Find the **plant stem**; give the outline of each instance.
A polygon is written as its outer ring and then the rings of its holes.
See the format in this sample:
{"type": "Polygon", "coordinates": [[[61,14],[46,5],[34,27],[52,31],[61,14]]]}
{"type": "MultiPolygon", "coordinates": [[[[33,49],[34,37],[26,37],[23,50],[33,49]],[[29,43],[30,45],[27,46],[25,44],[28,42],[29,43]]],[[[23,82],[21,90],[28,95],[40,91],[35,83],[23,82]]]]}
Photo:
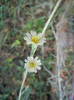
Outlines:
{"type": "MultiPolygon", "coordinates": [[[[19,96],[18,100],[22,100],[21,99],[22,92],[24,85],[27,75],[27,69],[24,73],[24,76],[23,81],[21,87],[19,94],[19,96]]],[[[32,48],[30,56],[33,56],[37,48],[34,48],[32,45],[32,48]]]]}
{"type": "MultiPolygon", "coordinates": [[[[60,99],[58,100],[64,100],[62,98],[62,94],[61,81],[60,74],[61,70],[59,62],[59,57],[58,53],[59,49],[57,45],[57,60],[58,72],[58,83],[59,87],[60,99]]],[[[59,6],[62,1],[63,0],[58,0],[55,6],[55,7],[52,12],[50,16],[49,17],[49,18],[46,23],[42,32],[42,35],[44,35],[47,28],[49,24],[55,13],[59,6]]]]}
{"type": "Polygon", "coordinates": [[[35,49],[33,45],[32,45],[31,53],[30,56],[33,56],[35,54],[37,47],[35,49]]]}
{"type": "Polygon", "coordinates": [[[19,94],[19,96],[18,100],[22,100],[21,99],[22,92],[24,85],[27,75],[27,69],[24,73],[24,76],[23,81],[21,87],[19,94]]]}
{"type": "MultiPolygon", "coordinates": [[[[59,91],[60,99],[58,100],[63,100],[62,97],[62,92],[61,79],[60,75],[61,73],[61,69],[60,56],[60,48],[58,44],[58,41],[56,41],[57,45],[56,43],[57,47],[57,66],[58,78],[57,76],[58,80],[59,91]]],[[[58,35],[57,38],[58,40],[58,35]]]]}
{"type": "Polygon", "coordinates": [[[54,15],[61,2],[63,0],[58,0],[57,4],[56,5],[51,14],[49,17],[49,18],[46,23],[42,32],[42,34],[43,36],[45,32],[47,28],[47,27],[54,15]]]}
{"type": "Polygon", "coordinates": [[[53,76],[52,72],[51,72],[45,67],[44,62],[44,46],[43,44],[41,51],[42,49],[42,63],[43,67],[45,70],[45,71],[49,73],[49,75],[53,76]]]}
{"type": "Polygon", "coordinates": [[[59,66],[58,68],[58,81],[59,91],[60,99],[58,100],[63,100],[62,97],[62,90],[61,81],[60,74],[61,70],[59,66]]]}

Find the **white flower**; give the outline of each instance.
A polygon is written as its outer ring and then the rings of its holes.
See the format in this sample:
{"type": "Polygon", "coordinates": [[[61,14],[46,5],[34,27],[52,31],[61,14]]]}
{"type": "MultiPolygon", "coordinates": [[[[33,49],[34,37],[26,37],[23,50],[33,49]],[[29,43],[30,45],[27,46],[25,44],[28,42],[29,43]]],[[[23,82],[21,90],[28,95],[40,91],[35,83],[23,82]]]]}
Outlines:
{"type": "Polygon", "coordinates": [[[38,35],[35,31],[31,31],[31,34],[29,33],[26,34],[26,38],[25,36],[24,38],[29,46],[29,44],[32,44],[35,46],[33,47],[37,47],[39,45],[43,45],[43,43],[44,43],[46,39],[45,38],[41,33],[39,34],[38,35]]]}
{"type": "Polygon", "coordinates": [[[27,59],[25,61],[25,67],[28,72],[33,72],[37,73],[38,72],[36,71],[41,69],[40,64],[41,66],[41,60],[38,60],[38,57],[32,58],[34,57],[27,57],[27,59]]]}

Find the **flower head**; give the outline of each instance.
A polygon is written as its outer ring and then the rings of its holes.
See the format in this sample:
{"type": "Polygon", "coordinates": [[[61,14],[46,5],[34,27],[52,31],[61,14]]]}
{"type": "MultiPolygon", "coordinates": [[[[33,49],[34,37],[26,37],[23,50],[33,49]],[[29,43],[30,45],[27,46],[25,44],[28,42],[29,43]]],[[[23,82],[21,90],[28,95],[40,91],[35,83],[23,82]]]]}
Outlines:
{"type": "Polygon", "coordinates": [[[33,72],[37,73],[38,72],[36,71],[41,69],[40,64],[41,66],[41,62],[42,61],[38,60],[38,57],[32,58],[34,57],[27,57],[27,59],[25,61],[25,68],[26,68],[28,72],[33,72]]]}
{"type": "Polygon", "coordinates": [[[26,38],[25,36],[24,38],[29,46],[29,44],[31,44],[35,47],[37,47],[39,45],[43,45],[44,41],[45,43],[45,37],[41,34],[42,33],[38,34],[34,31],[31,31],[31,34],[29,33],[26,34],[26,38]]]}

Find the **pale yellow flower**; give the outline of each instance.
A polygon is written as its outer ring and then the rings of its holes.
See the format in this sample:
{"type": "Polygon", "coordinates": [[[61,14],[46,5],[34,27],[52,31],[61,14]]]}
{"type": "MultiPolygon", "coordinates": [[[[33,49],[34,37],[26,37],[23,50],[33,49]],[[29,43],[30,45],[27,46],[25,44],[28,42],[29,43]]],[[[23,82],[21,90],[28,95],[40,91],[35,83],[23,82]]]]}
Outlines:
{"type": "Polygon", "coordinates": [[[37,47],[39,45],[43,45],[44,42],[45,44],[45,40],[46,40],[44,36],[40,33],[41,34],[37,34],[35,31],[31,31],[31,34],[29,33],[28,32],[24,38],[29,46],[29,44],[31,44],[35,47],[37,47]]]}
{"type": "Polygon", "coordinates": [[[38,57],[33,58],[35,57],[27,57],[26,61],[25,59],[25,64],[24,69],[25,67],[28,72],[33,72],[37,73],[38,72],[36,71],[41,69],[40,65],[41,67],[41,60],[38,59],[38,57]]]}

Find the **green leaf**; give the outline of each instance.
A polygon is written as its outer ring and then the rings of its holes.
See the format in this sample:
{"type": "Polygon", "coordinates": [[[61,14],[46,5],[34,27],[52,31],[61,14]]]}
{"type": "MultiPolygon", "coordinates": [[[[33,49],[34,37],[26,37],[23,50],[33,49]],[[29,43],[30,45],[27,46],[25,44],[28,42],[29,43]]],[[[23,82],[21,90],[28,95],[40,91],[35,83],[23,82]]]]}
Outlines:
{"type": "Polygon", "coordinates": [[[38,80],[35,80],[34,87],[35,88],[37,88],[38,84],[38,80]]]}
{"type": "Polygon", "coordinates": [[[23,70],[25,69],[20,66],[17,66],[17,70],[21,72],[25,71],[23,70]]]}
{"type": "Polygon", "coordinates": [[[40,95],[40,93],[39,92],[35,92],[35,94],[38,98],[40,95]]]}
{"type": "Polygon", "coordinates": [[[16,40],[12,43],[11,47],[14,47],[21,44],[22,43],[18,40],[16,40]]]}
{"type": "Polygon", "coordinates": [[[9,67],[13,68],[11,67],[13,67],[13,63],[9,63],[9,67]]]}
{"type": "Polygon", "coordinates": [[[0,100],[6,100],[6,98],[10,95],[8,94],[3,94],[5,95],[0,95],[0,100]]]}
{"type": "Polygon", "coordinates": [[[44,81],[42,81],[41,83],[40,81],[40,86],[43,86],[44,85],[44,81]]]}
{"type": "Polygon", "coordinates": [[[8,58],[7,60],[8,62],[12,62],[12,58],[8,58]]]}
{"type": "Polygon", "coordinates": [[[24,66],[24,62],[21,60],[19,60],[20,65],[23,66],[24,66]]]}

